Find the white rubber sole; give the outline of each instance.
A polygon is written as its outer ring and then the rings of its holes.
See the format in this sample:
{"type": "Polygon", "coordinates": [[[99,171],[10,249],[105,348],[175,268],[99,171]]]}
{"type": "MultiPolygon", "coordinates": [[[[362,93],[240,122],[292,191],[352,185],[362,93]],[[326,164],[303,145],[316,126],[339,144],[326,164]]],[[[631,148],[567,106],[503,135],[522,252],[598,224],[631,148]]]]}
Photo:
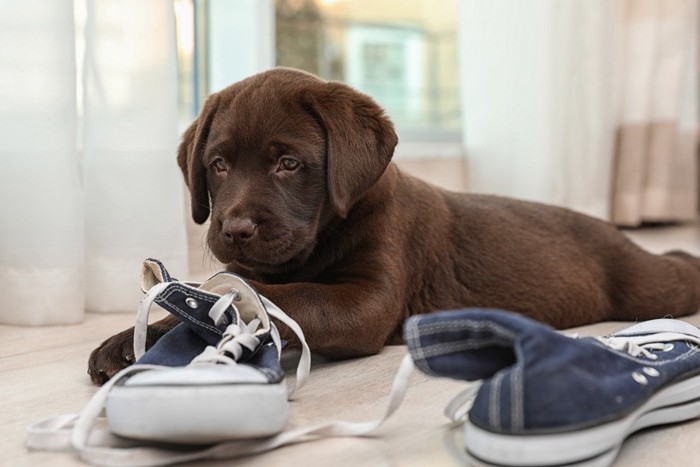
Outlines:
{"type": "Polygon", "coordinates": [[[152,386],[114,386],[107,397],[105,407],[109,428],[113,433],[125,437],[153,441],[189,444],[206,444],[235,439],[247,439],[270,436],[278,433],[285,427],[288,417],[287,387],[284,381],[276,384],[239,384],[152,386]]]}
{"type": "Polygon", "coordinates": [[[585,462],[586,465],[609,465],[613,460],[622,443],[631,433],[647,427],[682,421],[700,417],[700,376],[696,376],[660,391],[639,408],[624,418],[606,424],[572,432],[536,435],[509,435],[490,432],[476,426],[467,421],[465,425],[465,445],[470,455],[485,462],[507,466],[552,466],[585,462]]]}

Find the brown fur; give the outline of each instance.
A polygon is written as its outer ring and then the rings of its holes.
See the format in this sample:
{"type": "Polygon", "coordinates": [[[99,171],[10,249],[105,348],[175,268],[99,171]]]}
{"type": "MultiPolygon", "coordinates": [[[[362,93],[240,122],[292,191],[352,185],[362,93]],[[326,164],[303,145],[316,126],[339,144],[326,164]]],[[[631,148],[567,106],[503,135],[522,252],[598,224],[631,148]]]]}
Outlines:
{"type": "MultiPolygon", "coordinates": [[[[338,82],[326,82],[303,72],[280,68],[245,79],[208,98],[201,115],[184,134],[177,159],[192,194],[192,216],[199,224],[212,217],[207,241],[214,255],[231,270],[250,278],[256,287],[300,324],[313,351],[333,358],[376,354],[386,343],[400,343],[402,324],[408,315],[465,307],[491,307],[513,310],[561,329],[606,320],[642,320],[670,315],[679,316],[695,312],[700,306],[700,261],[680,251],[656,256],[640,249],[608,223],[561,208],[500,197],[448,192],[406,175],[390,162],[397,139],[391,123],[372,99],[338,82]],[[295,172],[279,170],[281,156],[292,156],[303,163],[295,172]],[[217,157],[225,160],[226,170],[218,174],[214,165],[217,157]]],[[[127,363],[131,355],[131,329],[106,340],[91,356],[89,371],[95,382],[102,382],[127,363]]],[[[150,329],[153,342],[177,322],[168,317],[150,329]]],[[[294,339],[290,332],[281,326],[282,337],[294,339]]]]}

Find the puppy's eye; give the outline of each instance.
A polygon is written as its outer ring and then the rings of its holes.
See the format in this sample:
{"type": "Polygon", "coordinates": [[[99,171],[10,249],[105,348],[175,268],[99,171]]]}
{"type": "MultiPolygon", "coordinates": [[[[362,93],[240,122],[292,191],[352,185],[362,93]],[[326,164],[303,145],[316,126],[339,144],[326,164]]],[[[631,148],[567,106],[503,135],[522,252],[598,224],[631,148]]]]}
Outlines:
{"type": "Polygon", "coordinates": [[[292,172],[296,170],[301,166],[301,162],[293,158],[289,157],[282,157],[279,162],[278,171],[288,171],[292,172]]]}
{"type": "Polygon", "coordinates": [[[212,165],[215,169],[217,173],[227,172],[227,167],[226,163],[223,159],[219,158],[216,158],[212,163],[212,165]]]}

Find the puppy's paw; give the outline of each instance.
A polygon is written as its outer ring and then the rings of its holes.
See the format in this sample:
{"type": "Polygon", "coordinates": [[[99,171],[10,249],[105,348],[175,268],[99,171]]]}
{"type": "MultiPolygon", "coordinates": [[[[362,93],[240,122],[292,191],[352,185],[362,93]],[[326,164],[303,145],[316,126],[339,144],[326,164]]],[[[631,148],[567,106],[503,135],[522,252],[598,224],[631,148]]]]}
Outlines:
{"type": "MultiPolygon", "coordinates": [[[[93,383],[97,385],[102,385],[122,369],[132,364],[135,360],[133,348],[133,344],[134,328],[132,327],[113,336],[102,342],[91,354],[88,361],[88,373],[93,383]]],[[[148,325],[146,347],[149,348],[169,329],[161,326],[148,325]]]]}
{"type": "Polygon", "coordinates": [[[133,342],[134,328],[132,327],[109,338],[102,342],[91,354],[88,361],[88,373],[93,383],[97,385],[105,384],[113,375],[134,362],[133,342]]]}

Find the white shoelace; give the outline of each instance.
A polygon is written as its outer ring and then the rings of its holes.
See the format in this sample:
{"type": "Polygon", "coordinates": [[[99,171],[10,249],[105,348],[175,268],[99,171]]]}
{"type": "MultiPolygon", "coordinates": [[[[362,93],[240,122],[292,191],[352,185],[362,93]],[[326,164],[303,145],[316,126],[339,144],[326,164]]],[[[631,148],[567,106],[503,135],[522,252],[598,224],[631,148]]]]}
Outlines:
{"type": "Polygon", "coordinates": [[[405,355],[393,382],[386,409],[381,417],[365,422],[334,421],[283,432],[270,438],[223,442],[203,449],[192,450],[170,449],[145,445],[141,442],[128,440],[113,435],[104,427],[95,427],[107,396],[113,385],[123,376],[161,367],[144,365],[127,367],[101,387],[79,415],[66,415],[47,418],[36,423],[29,428],[27,446],[32,449],[51,450],[75,450],[83,460],[93,465],[129,467],[140,466],[159,466],[208,459],[227,459],[266,452],[293,443],[329,437],[364,436],[376,431],[399,407],[405,395],[414,365],[410,355],[405,355]]]}
{"type": "Polygon", "coordinates": [[[608,347],[614,350],[625,352],[634,357],[643,356],[652,360],[656,360],[659,356],[652,352],[653,350],[666,351],[673,349],[673,345],[669,342],[683,341],[696,346],[700,345],[700,331],[693,330],[692,333],[682,332],[667,331],[662,332],[642,334],[640,335],[615,335],[604,337],[597,337],[596,339],[608,347]]]}
{"type": "Polygon", "coordinates": [[[655,360],[659,357],[651,351],[653,350],[668,350],[670,344],[666,344],[661,342],[649,343],[643,344],[641,345],[625,339],[606,337],[595,338],[611,349],[626,353],[634,357],[643,356],[652,360],[655,360]]]}
{"type": "Polygon", "coordinates": [[[469,412],[480,388],[483,382],[479,381],[474,381],[465,389],[459,393],[448,403],[443,412],[445,416],[453,422],[453,424],[462,424],[467,420],[469,412]]]}
{"type": "Polygon", "coordinates": [[[216,363],[232,365],[236,364],[243,354],[245,348],[253,352],[260,344],[260,339],[255,336],[255,331],[259,328],[261,323],[260,319],[256,318],[247,324],[242,322],[229,325],[224,332],[222,338],[216,346],[207,346],[203,352],[197,356],[191,361],[190,365],[200,365],[216,363]],[[227,352],[234,356],[232,358],[226,355],[227,352]]]}
{"type": "Polygon", "coordinates": [[[134,329],[134,360],[137,361],[142,357],[146,350],[147,332],[148,321],[151,308],[155,300],[171,283],[169,282],[161,282],[150,288],[141,301],[137,313],[134,329]]]}

